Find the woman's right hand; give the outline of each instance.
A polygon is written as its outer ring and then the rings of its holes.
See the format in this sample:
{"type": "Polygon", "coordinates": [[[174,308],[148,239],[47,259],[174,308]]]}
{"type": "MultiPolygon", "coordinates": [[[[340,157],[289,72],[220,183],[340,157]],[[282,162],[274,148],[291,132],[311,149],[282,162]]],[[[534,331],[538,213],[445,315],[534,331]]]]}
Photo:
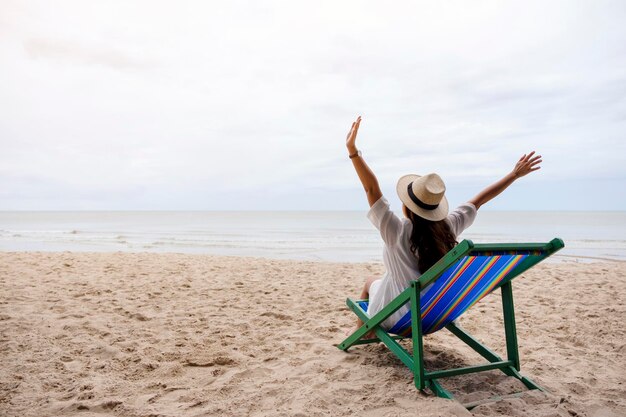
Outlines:
{"type": "Polygon", "coordinates": [[[468,202],[472,203],[478,210],[483,205],[497,196],[507,188],[517,179],[535,171],[540,169],[539,163],[543,162],[540,155],[535,156],[535,150],[530,153],[523,155],[516,164],[513,170],[502,179],[484,189],[477,195],[468,202]]]}
{"type": "Polygon", "coordinates": [[[346,141],[346,145],[350,154],[353,154],[357,152],[356,143],[356,138],[361,120],[361,116],[359,116],[356,120],[356,121],[352,123],[352,126],[347,136],[346,141]]]}
{"type": "Polygon", "coordinates": [[[516,164],[512,172],[515,178],[519,178],[524,176],[532,172],[540,169],[539,163],[542,163],[541,155],[533,156],[536,153],[533,151],[528,154],[524,154],[519,160],[516,164]]]}

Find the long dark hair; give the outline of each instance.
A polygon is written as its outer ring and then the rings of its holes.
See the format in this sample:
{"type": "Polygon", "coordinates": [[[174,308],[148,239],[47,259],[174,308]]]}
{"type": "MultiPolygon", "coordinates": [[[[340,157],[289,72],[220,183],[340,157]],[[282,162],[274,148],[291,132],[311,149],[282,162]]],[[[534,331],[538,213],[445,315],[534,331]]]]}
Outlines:
{"type": "Polygon", "coordinates": [[[424,219],[410,211],[405,205],[403,208],[405,214],[411,221],[413,225],[413,229],[410,238],[411,245],[410,250],[418,259],[418,268],[421,273],[425,272],[431,267],[458,243],[449,225],[445,219],[440,221],[431,221],[424,219]]]}

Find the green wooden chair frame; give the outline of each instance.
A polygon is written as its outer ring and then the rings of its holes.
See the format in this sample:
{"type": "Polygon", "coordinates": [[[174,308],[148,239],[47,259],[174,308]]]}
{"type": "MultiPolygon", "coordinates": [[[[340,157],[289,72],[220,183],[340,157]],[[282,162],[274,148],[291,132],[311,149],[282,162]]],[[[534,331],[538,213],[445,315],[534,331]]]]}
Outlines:
{"type": "MultiPolygon", "coordinates": [[[[339,349],[346,351],[352,346],[357,345],[382,342],[413,372],[415,387],[421,390],[429,389],[440,398],[454,399],[453,395],[441,386],[437,379],[459,375],[499,369],[506,375],[517,378],[529,389],[545,390],[536,383],[520,374],[520,363],[516,330],[511,280],[565,246],[561,239],[556,238],[547,243],[491,244],[475,244],[469,240],[464,240],[421,276],[381,311],[370,318],[359,304],[362,300],[347,299],[347,304],[363,322],[362,326],[338,345],[339,349]],[[422,323],[421,322],[420,290],[434,282],[450,267],[465,256],[489,255],[494,252],[505,252],[514,253],[519,252],[534,252],[533,256],[529,256],[516,266],[494,290],[501,288],[507,355],[507,360],[503,359],[464,330],[450,322],[445,327],[451,332],[488,361],[489,363],[452,369],[433,371],[426,371],[424,364],[422,323]],[[390,334],[379,325],[406,303],[410,303],[412,340],[412,353],[407,352],[397,341],[404,337],[390,334]],[[378,338],[368,339],[361,339],[372,330],[378,338]]],[[[521,396],[523,392],[463,404],[469,409],[481,404],[508,397],[521,396]]]]}

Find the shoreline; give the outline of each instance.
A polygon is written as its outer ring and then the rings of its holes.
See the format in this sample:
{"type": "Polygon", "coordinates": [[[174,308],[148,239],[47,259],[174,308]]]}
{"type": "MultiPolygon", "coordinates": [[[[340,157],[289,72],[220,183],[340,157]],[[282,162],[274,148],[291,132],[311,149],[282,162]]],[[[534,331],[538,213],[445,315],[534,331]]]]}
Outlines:
{"type": "MultiPolygon", "coordinates": [[[[275,212],[183,212],[137,214],[120,212],[110,213],[36,213],[28,216],[18,213],[0,216],[0,251],[36,251],[188,253],[298,260],[360,263],[381,261],[383,245],[380,235],[363,212],[358,216],[351,212],[296,212],[288,214],[275,212]]],[[[565,215],[559,212],[544,214],[523,211],[514,213],[482,212],[459,239],[469,239],[476,243],[547,242],[556,237],[563,239],[567,246],[547,261],[558,262],[569,257],[584,262],[600,258],[626,261],[626,212],[592,216],[594,222],[589,222],[589,213],[583,212],[565,215]]]]}
{"type": "MultiPolygon", "coordinates": [[[[0,252],[0,414],[26,417],[43,415],[60,416],[88,413],[140,416],[155,414],[166,416],[225,415],[284,416],[364,414],[369,415],[471,415],[456,402],[440,399],[414,389],[410,372],[381,345],[358,346],[345,353],[335,347],[355,320],[345,305],[346,296],[355,296],[365,278],[383,273],[382,263],[345,263],[149,252],[0,252]]],[[[529,392],[520,397],[477,407],[472,415],[557,415],[617,416],[626,414],[626,348],[622,324],[626,316],[626,264],[619,262],[564,262],[539,265],[513,281],[522,373],[546,388],[549,393],[529,392]]],[[[498,352],[505,352],[499,294],[492,294],[461,317],[461,325],[498,352]]],[[[519,390],[508,378],[495,373],[452,378],[443,384],[464,402],[519,390]]],[[[476,355],[441,331],[430,336],[424,345],[429,369],[476,363],[476,355]]]]}
{"type": "MultiPolygon", "coordinates": [[[[222,258],[240,258],[248,260],[269,260],[291,262],[307,262],[325,264],[340,264],[357,265],[362,264],[383,265],[382,256],[380,261],[347,261],[316,259],[310,259],[273,256],[237,255],[210,253],[164,251],[138,250],[110,250],[104,251],[84,250],[51,250],[47,251],[37,250],[4,250],[0,249],[0,254],[74,254],[97,255],[102,254],[157,255],[171,255],[192,256],[222,258]]],[[[570,263],[611,263],[626,264],[626,259],[620,259],[597,256],[591,256],[562,254],[558,252],[542,262],[549,264],[570,263]]]]}

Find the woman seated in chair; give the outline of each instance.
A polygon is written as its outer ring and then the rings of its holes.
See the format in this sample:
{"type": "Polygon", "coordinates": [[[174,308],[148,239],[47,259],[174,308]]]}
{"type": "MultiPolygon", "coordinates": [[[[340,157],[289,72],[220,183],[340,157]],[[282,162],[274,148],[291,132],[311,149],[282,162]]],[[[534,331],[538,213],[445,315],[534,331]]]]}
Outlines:
{"type": "MultiPolygon", "coordinates": [[[[399,178],[396,189],[398,195],[403,204],[404,219],[397,217],[391,210],[387,200],[382,194],[376,177],[365,162],[361,153],[356,146],[356,139],[361,120],[359,116],[347,134],[346,144],[350,158],[365,190],[370,208],[368,217],[381,234],[384,243],[383,260],[386,271],[382,277],[369,278],[365,283],[360,298],[369,300],[367,313],[371,317],[380,311],[410,285],[410,280],[415,280],[457,244],[457,237],[473,223],[478,209],[505,190],[517,179],[539,169],[542,161],[539,155],[535,156],[534,151],[521,157],[512,170],[500,180],[486,188],[473,198],[449,213],[444,181],[434,172],[423,176],[410,174],[399,178]]],[[[383,324],[384,328],[391,329],[396,322],[405,315],[409,307],[405,305],[389,317],[383,324]]],[[[357,328],[364,324],[357,319],[357,328]]]]}

